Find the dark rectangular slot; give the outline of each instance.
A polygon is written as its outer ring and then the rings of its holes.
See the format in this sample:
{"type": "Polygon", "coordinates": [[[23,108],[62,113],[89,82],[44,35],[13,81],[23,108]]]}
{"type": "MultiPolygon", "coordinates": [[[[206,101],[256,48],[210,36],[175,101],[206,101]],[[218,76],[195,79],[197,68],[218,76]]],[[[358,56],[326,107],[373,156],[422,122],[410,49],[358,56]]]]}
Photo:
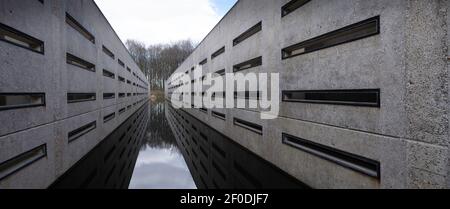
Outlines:
{"type": "Polygon", "coordinates": [[[125,93],[119,93],[119,98],[123,98],[127,96],[126,95],[125,93]]]}
{"type": "Polygon", "coordinates": [[[252,59],[236,65],[234,66],[233,67],[233,72],[236,72],[245,70],[259,66],[263,65],[262,64],[262,57],[259,57],[252,59]]]}
{"type": "Polygon", "coordinates": [[[103,52],[110,57],[110,58],[115,59],[115,55],[107,48],[103,45],[102,48],[103,52]]]}
{"type": "Polygon", "coordinates": [[[114,99],[115,97],[115,93],[104,93],[103,96],[104,101],[105,100],[110,99],[114,99]]]}
{"type": "Polygon", "coordinates": [[[126,80],[127,85],[128,84],[131,84],[131,81],[130,80],[126,80]]]}
{"type": "Polygon", "coordinates": [[[94,44],[95,44],[95,37],[86,29],[70,15],[67,12],[66,14],[66,23],[81,34],[83,36],[94,44]]]}
{"type": "MultiPolygon", "coordinates": [[[[200,62],[199,65],[205,65],[207,62],[207,58],[206,58],[200,62]]],[[[189,71],[186,72],[189,73],[189,71]]]]}
{"type": "Polygon", "coordinates": [[[211,55],[211,60],[215,58],[224,53],[225,53],[225,46],[224,46],[218,50],[211,55]]]}
{"type": "Polygon", "coordinates": [[[226,70],[225,69],[221,69],[223,70],[220,70],[216,72],[215,73],[221,76],[225,75],[226,74],[226,70]]]}
{"type": "Polygon", "coordinates": [[[264,134],[263,133],[263,127],[260,125],[256,124],[246,121],[236,118],[234,120],[234,125],[241,127],[256,133],[260,135],[264,134]]]}
{"type": "Polygon", "coordinates": [[[312,0],[292,0],[283,6],[281,10],[282,17],[286,16],[287,15],[311,1],[312,0]]]}
{"type": "Polygon", "coordinates": [[[124,78],[120,76],[118,76],[118,80],[121,82],[125,82],[125,78],[124,78]]]}
{"type": "Polygon", "coordinates": [[[103,76],[108,77],[114,79],[115,79],[115,74],[105,69],[103,69],[103,76]]]}
{"type": "Polygon", "coordinates": [[[243,92],[234,92],[234,98],[236,99],[241,98],[239,99],[254,100],[259,100],[260,98],[261,93],[259,92],[254,92],[247,91],[243,92]]]}
{"type": "Polygon", "coordinates": [[[116,112],[112,113],[104,117],[104,123],[106,123],[111,120],[115,118],[115,113],[116,112]]]}
{"type": "Polygon", "coordinates": [[[124,62],[119,59],[118,60],[118,64],[123,67],[125,68],[125,66],[124,62]]]}
{"type": "Polygon", "coordinates": [[[45,97],[45,93],[0,93],[0,111],[7,110],[25,108],[44,106],[46,105],[45,97]]]}
{"type": "Polygon", "coordinates": [[[68,103],[76,103],[80,102],[95,101],[96,99],[96,94],[94,93],[68,93],[67,95],[67,99],[68,103]]]}
{"type": "Polygon", "coordinates": [[[282,94],[283,102],[295,102],[308,103],[325,104],[344,105],[359,106],[376,107],[380,107],[380,89],[364,89],[360,90],[318,90],[296,91],[283,91],[282,94]]]}
{"type": "Polygon", "coordinates": [[[252,36],[262,30],[262,22],[257,23],[257,24],[246,31],[233,40],[233,46],[235,46],[252,36]]]}
{"type": "Polygon", "coordinates": [[[128,66],[127,69],[126,67],[127,71],[131,72],[131,70],[128,66]]]}
{"type": "Polygon", "coordinates": [[[47,156],[47,151],[46,146],[45,144],[31,150],[16,156],[4,162],[0,163],[0,181],[9,176],[34,163],[35,162],[47,156]]]}
{"type": "Polygon", "coordinates": [[[285,144],[301,150],[308,153],[337,164],[342,166],[364,174],[376,178],[380,178],[380,163],[371,159],[360,156],[323,145],[307,140],[283,133],[282,140],[283,144],[285,144]]]}
{"type": "Polygon", "coordinates": [[[96,121],[92,122],[79,128],[68,133],[68,139],[69,143],[70,143],[79,138],[85,135],[95,129],[96,129],[96,121]]]}
{"type": "Polygon", "coordinates": [[[123,108],[119,110],[119,114],[121,114],[125,112],[126,110],[126,108],[123,108]]]}
{"type": "Polygon", "coordinates": [[[355,41],[366,38],[372,36],[380,34],[380,17],[378,16],[373,18],[372,18],[343,28],[320,36],[297,44],[282,49],[282,58],[285,59],[309,53],[328,48],[336,46],[350,42],[355,41]]]}
{"type": "Polygon", "coordinates": [[[6,25],[0,23],[0,40],[7,43],[26,49],[42,54],[44,54],[44,42],[24,33],[6,25]]]}
{"type": "Polygon", "coordinates": [[[222,120],[226,120],[226,115],[222,113],[214,111],[212,111],[212,114],[213,116],[222,120]]]}
{"type": "Polygon", "coordinates": [[[78,57],[73,55],[69,53],[67,53],[66,56],[66,60],[67,64],[73,65],[80,68],[94,72],[96,71],[95,69],[95,65],[78,57]]]}
{"type": "Polygon", "coordinates": [[[199,110],[202,112],[207,113],[209,111],[205,108],[200,108],[199,110]]]}

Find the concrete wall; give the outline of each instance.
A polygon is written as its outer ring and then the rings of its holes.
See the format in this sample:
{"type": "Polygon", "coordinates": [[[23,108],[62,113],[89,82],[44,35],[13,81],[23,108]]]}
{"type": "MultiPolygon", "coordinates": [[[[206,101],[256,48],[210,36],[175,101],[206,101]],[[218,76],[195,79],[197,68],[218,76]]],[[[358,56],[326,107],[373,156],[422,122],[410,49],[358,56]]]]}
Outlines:
{"type": "MultiPolygon", "coordinates": [[[[243,72],[280,72],[280,90],[367,89],[381,89],[381,108],[318,104],[295,103],[281,102],[280,118],[273,120],[260,120],[258,110],[244,109],[217,110],[226,113],[227,120],[223,121],[212,116],[193,109],[187,111],[252,151],[314,188],[449,188],[449,84],[448,41],[449,19],[448,14],[449,2],[444,0],[417,1],[411,0],[379,0],[375,1],[357,0],[313,0],[286,16],[281,18],[281,8],[290,0],[240,0],[200,44],[195,51],[176,71],[182,74],[207,57],[209,62],[203,68],[205,75],[226,68],[227,73],[233,73],[233,65],[262,55],[263,65],[243,72]],[[367,19],[375,16],[380,16],[381,26],[379,35],[284,60],[281,59],[281,49],[367,19]],[[380,178],[370,177],[282,144],[282,132],[380,162],[380,178]],[[235,116],[263,126],[263,135],[259,135],[233,125],[235,116]],[[262,20],[262,31],[233,47],[233,39],[262,20]],[[211,54],[222,47],[226,46],[226,52],[211,61],[211,54]]],[[[172,89],[167,85],[167,98],[171,97],[172,89]]]]}
{"type": "Polygon", "coordinates": [[[0,164],[45,143],[47,150],[45,158],[39,160],[0,181],[0,188],[45,188],[66,171],[144,104],[148,97],[148,84],[144,75],[132,59],[127,50],[97,6],[92,0],[48,0],[42,1],[35,0],[25,1],[4,0],[0,1],[0,23],[40,40],[44,42],[45,53],[40,54],[0,40],[0,60],[1,66],[0,93],[45,93],[46,106],[0,111],[0,164]],[[66,63],[66,53],[70,53],[96,65],[96,72],[85,70],[66,63]],[[97,128],[68,144],[68,133],[92,121],[97,121],[97,128]],[[66,13],[69,14],[95,37],[95,45],[66,23],[66,13]],[[96,100],[77,103],[67,103],[67,93],[96,93],[96,100]],[[103,123],[104,116],[116,112],[116,117],[107,123],[103,123]],[[116,74],[114,79],[103,76],[103,68],[116,74]],[[103,45],[116,55],[114,59],[106,55],[102,49],[103,45]],[[103,100],[103,93],[115,93],[115,99],[103,100]],[[117,93],[132,93],[129,97],[119,98],[117,93]],[[131,84],[118,81],[118,76],[130,80],[131,84]],[[118,59],[122,60],[131,72],[118,64],[118,59]],[[120,116],[118,110],[131,106],[120,116]]]}

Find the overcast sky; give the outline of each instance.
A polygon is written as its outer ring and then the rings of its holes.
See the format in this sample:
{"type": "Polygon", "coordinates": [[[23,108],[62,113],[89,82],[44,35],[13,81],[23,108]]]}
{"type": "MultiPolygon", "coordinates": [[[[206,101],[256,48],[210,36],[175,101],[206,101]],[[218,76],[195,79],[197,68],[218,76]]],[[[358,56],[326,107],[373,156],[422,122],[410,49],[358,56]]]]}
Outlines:
{"type": "Polygon", "coordinates": [[[235,3],[238,0],[125,0],[94,0],[98,5],[124,43],[128,39],[134,39],[148,44],[168,43],[184,39],[190,39],[196,42],[201,41],[235,3]]]}

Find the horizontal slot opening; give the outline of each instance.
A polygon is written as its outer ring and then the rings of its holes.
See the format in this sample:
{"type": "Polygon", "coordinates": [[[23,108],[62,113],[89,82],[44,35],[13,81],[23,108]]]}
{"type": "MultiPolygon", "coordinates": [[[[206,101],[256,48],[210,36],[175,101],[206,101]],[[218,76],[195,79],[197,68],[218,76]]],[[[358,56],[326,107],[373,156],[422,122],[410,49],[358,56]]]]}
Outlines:
{"type": "Polygon", "coordinates": [[[241,127],[256,133],[260,135],[262,135],[263,131],[263,127],[257,124],[256,124],[246,121],[236,118],[234,120],[234,125],[241,127]]]}
{"type": "Polygon", "coordinates": [[[90,41],[95,44],[95,37],[86,29],[70,15],[67,12],[66,14],[66,23],[81,34],[83,36],[90,41]]]}
{"type": "Polygon", "coordinates": [[[126,95],[125,93],[119,93],[119,98],[123,98],[127,96],[126,95]]]}
{"type": "Polygon", "coordinates": [[[68,93],[67,96],[68,103],[76,103],[80,102],[95,101],[96,99],[96,94],[94,93],[68,93]]]}
{"type": "Polygon", "coordinates": [[[43,106],[47,105],[46,104],[45,98],[45,94],[41,93],[26,93],[22,94],[18,93],[0,93],[0,111],[5,110],[24,108],[43,106]]]}
{"type": "Polygon", "coordinates": [[[224,53],[225,53],[225,46],[224,46],[218,50],[211,55],[211,60],[215,58],[224,53]]]}
{"type": "Polygon", "coordinates": [[[107,48],[103,45],[102,48],[103,52],[110,57],[110,58],[115,59],[115,55],[107,48]]]}
{"type": "Polygon", "coordinates": [[[372,36],[380,34],[380,17],[378,16],[346,27],[323,35],[282,49],[282,58],[285,59],[309,53],[328,48],[336,46],[350,42],[362,39],[372,36]]]}
{"type": "Polygon", "coordinates": [[[0,40],[13,45],[33,51],[39,53],[44,54],[44,42],[24,33],[6,25],[0,23],[0,40]]]}
{"type": "Polygon", "coordinates": [[[7,177],[15,173],[37,161],[47,156],[47,154],[46,145],[42,145],[40,146],[35,148],[10,159],[0,164],[0,180],[2,180],[7,177]]]}
{"type": "Polygon", "coordinates": [[[95,65],[78,57],[71,54],[67,53],[66,60],[67,58],[67,64],[73,65],[80,68],[94,72],[95,72],[95,65]]]}
{"type": "Polygon", "coordinates": [[[321,90],[299,91],[282,91],[283,98],[283,102],[291,102],[312,103],[325,104],[344,105],[361,106],[376,107],[380,107],[380,89],[366,89],[361,90],[321,90]]]}
{"type": "Polygon", "coordinates": [[[121,82],[125,82],[125,78],[124,78],[120,76],[118,76],[118,80],[121,82]]]}
{"type": "Polygon", "coordinates": [[[259,100],[260,98],[261,93],[259,92],[254,92],[246,91],[244,92],[234,92],[234,98],[237,99],[256,100],[259,100]]]}
{"type": "Polygon", "coordinates": [[[119,114],[121,114],[125,112],[126,110],[126,108],[123,108],[119,110],[119,114]]]}
{"type": "Polygon", "coordinates": [[[283,137],[282,140],[284,144],[288,145],[301,150],[308,153],[337,164],[372,177],[376,178],[380,178],[380,163],[376,161],[360,156],[343,151],[330,147],[296,137],[283,133],[283,137]]]}
{"type": "Polygon", "coordinates": [[[106,123],[111,120],[115,118],[115,113],[112,113],[104,117],[104,123],[106,123]]]}
{"type": "Polygon", "coordinates": [[[200,108],[199,110],[202,112],[207,113],[209,111],[205,108],[200,108]]]}
{"type": "Polygon", "coordinates": [[[233,40],[233,46],[235,46],[252,36],[262,30],[262,22],[259,22],[259,23],[249,29],[233,40]]]}
{"type": "Polygon", "coordinates": [[[214,111],[212,111],[212,115],[217,118],[224,120],[226,120],[226,115],[222,113],[214,111]]]}
{"type": "MultiPolygon", "coordinates": [[[[207,64],[207,58],[206,58],[200,62],[199,65],[203,65],[207,64]]],[[[189,72],[190,71],[185,72],[188,74],[189,72]]]]}
{"type": "Polygon", "coordinates": [[[125,68],[125,64],[123,62],[123,60],[122,62],[119,58],[118,60],[118,64],[121,66],[125,68]]]}
{"type": "Polygon", "coordinates": [[[70,143],[83,136],[95,129],[96,129],[96,121],[94,121],[75,130],[68,133],[68,139],[69,143],[70,143]]]}
{"type": "Polygon", "coordinates": [[[236,72],[245,70],[259,66],[263,65],[262,64],[262,57],[259,57],[252,59],[236,65],[234,66],[233,67],[233,72],[236,72]]]}
{"type": "Polygon", "coordinates": [[[103,97],[104,100],[113,99],[115,98],[115,93],[105,93],[104,92],[103,97]]]}
{"type": "Polygon", "coordinates": [[[221,76],[225,75],[226,74],[226,70],[225,69],[221,69],[223,70],[220,70],[216,72],[215,73],[221,76]]]}
{"type": "Polygon", "coordinates": [[[283,17],[289,14],[299,8],[311,1],[312,0],[293,0],[289,2],[282,7],[282,17],[283,17]]]}
{"type": "Polygon", "coordinates": [[[115,74],[105,69],[103,69],[103,76],[108,77],[114,79],[115,79],[115,74]]]}

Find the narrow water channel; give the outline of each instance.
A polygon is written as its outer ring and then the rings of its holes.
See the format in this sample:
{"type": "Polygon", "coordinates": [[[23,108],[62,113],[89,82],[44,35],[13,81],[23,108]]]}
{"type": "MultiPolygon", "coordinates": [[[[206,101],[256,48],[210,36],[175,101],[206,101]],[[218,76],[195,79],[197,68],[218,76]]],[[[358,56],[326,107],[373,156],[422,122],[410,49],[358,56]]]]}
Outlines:
{"type": "Polygon", "coordinates": [[[140,151],[129,187],[131,189],[195,189],[196,186],[183,157],[179,149],[176,141],[165,116],[165,107],[163,102],[155,102],[150,104],[149,115],[150,119],[147,128],[145,139],[140,151]]]}
{"type": "Polygon", "coordinates": [[[307,188],[307,186],[210,127],[183,110],[174,109],[170,104],[162,102],[151,102],[140,109],[109,136],[53,184],[50,188],[90,188],[131,189],[243,189],[268,188],[307,188]]]}

